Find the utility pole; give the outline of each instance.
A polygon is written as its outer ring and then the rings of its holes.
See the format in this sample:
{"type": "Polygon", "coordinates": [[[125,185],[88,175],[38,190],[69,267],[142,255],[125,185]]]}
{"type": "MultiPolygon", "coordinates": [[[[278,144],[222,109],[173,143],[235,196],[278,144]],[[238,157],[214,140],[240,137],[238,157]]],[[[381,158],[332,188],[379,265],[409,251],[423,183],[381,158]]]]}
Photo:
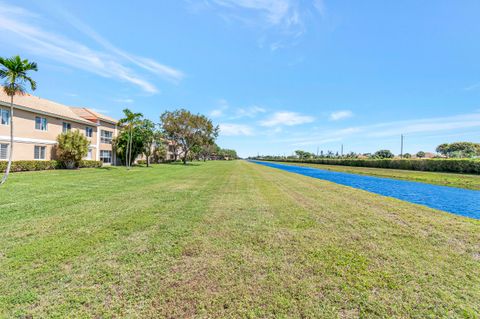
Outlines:
{"type": "Polygon", "coordinates": [[[404,136],[405,135],[401,134],[401,156],[400,154],[401,158],[403,158],[403,154],[404,142],[404,136]]]}

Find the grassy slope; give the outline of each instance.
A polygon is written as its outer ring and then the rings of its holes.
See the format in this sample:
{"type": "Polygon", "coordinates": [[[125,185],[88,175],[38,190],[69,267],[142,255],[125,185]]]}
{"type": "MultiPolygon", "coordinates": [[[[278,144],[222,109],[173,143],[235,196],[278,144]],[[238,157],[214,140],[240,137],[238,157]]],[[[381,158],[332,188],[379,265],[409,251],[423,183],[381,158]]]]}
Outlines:
{"type": "Polygon", "coordinates": [[[405,170],[389,169],[375,168],[357,167],[334,165],[315,164],[293,163],[280,163],[283,164],[314,167],[332,171],[334,171],[382,177],[414,181],[432,184],[478,190],[480,190],[480,175],[445,173],[433,172],[413,171],[405,170]]]}
{"type": "Polygon", "coordinates": [[[480,311],[480,222],[325,182],[249,163],[237,161],[209,163],[196,166],[158,166],[154,168],[136,168],[129,172],[122,169],[98,169],[14,174],[5,188],[0,189],[0,316],[29,314],[53,317],[77,316],[208,317],[228,316],[271,317],[293,316],[314,317],[475,317],[480,311]]]}

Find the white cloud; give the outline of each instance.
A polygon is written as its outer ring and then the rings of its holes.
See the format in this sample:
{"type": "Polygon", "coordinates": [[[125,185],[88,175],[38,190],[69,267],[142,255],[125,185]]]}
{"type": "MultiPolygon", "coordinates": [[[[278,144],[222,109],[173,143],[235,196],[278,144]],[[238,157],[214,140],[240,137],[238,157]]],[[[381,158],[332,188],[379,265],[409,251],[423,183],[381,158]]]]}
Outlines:
{"type": "MultiPolygon", "coordinates": [[[[218,15],[228,22],[238,22],[258,30],[274,29],[282,35],[286,35],[295,38],[297,38],[304,34],[306,30],[307,20],[317,15],[324,18],[326,14],[325,6],[322,0],[315,0],[311,2],[299,0],[204,0],[202,8],[216,11],[218,15]]],[[[273,51],[283,47],[288,46],[289,41],[285,41],[276,39],[270,44],[264,46],[265,39],[262,39],[259,45],[268,47],[273,51]]],[[[199,6],[198,2],[186,1],[198,11],[199,6]]]]}
{"type": "Polygon", "coordinates": [[[304,115],[294,112],[282,111],[284,112],[276,112],[269,118],[260,122],[260,125],[267,127],[280,126],[284,125],[287,126],[291,126],[314,122],[314,118],[310,116],[304,115]]]}
{"type": "Polygon", "coordinates": [[[234,120],[242,118],[252,118],[256,117],[259,113],[265,113],[266,111],[265,109],[259,106],[254,105],[249,107],[245,107],[239,108],[231,107],[227,100],[221,98],[218,102],[218,107],[214,109],[210,112],[210,116],[215,118],[224,117],[230,120],[234,120]]]}
{"type": "Polygon", "coordinates": [[[227,109],[230,107],[228,103],[229,102],[224,99],[220,99],[219,101],[218,99],[218,107],[210,112],[210,116],[215,118],[222,117],[227,109]]]}
{"type": "Polygon", "coordinates": [[[480,89],[480,82],[473,84],[464,88],[465,91],[472,91],[480,89]]]}
{"type": "Polygon", "coordinates": [[[322,141],[327,141],[332,139],[341,140],[354,137],[367,138],[383,138],[395,136],[400,136],[400,134],[407,134],[411,135],[441,132],[449,132],[462,130],[470,128],[480,128],[480,112],[478,113],[462,114],[453,116],[432,118],[398,121],[379,123],[364,126],[350,127],[334,130],[330,129],[315,133],[309,133],[302,136],[282,140],[282,142],[290,142],[296,145],[304,145],[321,144],[322,141]]]}
{"type": "Polygon", "coordinates": [[[225,123],[219,125],[220,127],[220,134],[226,136],[249,136],[253,135],[253,130],[250,126],[241,124],[225,123]]]}
{"type": "Polygon", "coordinates": [[[134,103],[134,100],[129,98],[118,98],[120,99],[115,99],[114,101],[119,103],[128,104],[134,103]]]}
{"type": "Polygon", "coordinates": [[[339,111],[333,112],[330,114],[330,120],[335,121],[344,119],[349,118],[353,116],[353,112],[348,110],[343,110],[339,111]]]}
{"type": "Polygon", "coordinates": [[[235,111],[235,115],[231,118],[240,118],[245,117],[252,118],[256,116],[256,115],[260,113],[264,113],[267,111],[263,108],[258,106],[250,106],[252,107],[243,108],[239,108],[235,111]]]}
{"type": "Polygon", "coordinates": [[[134,64],[142,69],[174,81],[180,80],[183,76],[181,72],[169,67],[160,64],[150,59],[131,55],[115,47],[88,27],[72,17],[69,22],[89,36],[104,47],[106,51],[95,50],[83,44],[60,35],[46,30],[40,26],[40,22],[46,22],[23,8],[2,4],[0,8],[0,29],[3,45],[16,45],[27,51],[52,60],[108,78],[117,79],[136,85],[148,93],[159,93],[157,87],[143,76],[134,71],[130,66],[134,64]]]}

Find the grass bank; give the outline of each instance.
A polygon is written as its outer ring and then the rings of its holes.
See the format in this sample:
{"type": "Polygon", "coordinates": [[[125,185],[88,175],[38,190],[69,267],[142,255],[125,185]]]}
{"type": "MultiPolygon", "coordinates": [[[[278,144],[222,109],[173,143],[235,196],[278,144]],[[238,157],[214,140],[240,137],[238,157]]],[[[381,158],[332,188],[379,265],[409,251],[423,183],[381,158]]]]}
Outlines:
{"type": "Polygon", "coordinates": [[[161,165],[127,171],[123,168],[52,171],[13,174],[6,186],[0,190],[0,316],[67,317],[320,317],[324,318],[389,317],[476,317],[480,311],[480,222],[330,183],[242,161],[201,163],[195,166],[161,165]]]}
{"type": "Polygon", "coordinates": [[[421,182],[431,184],[446,186],[456,187],[475,190],[480,190],[480,175],[462,174],[449,173],[431,172],[415,171],[390,169],[358,167],[334,165],[318,164],[305,164],[303,163],[281,162],[281,164],[293,165],[318,168],[333,171],[357,174],[405,180],[421,182]]]}

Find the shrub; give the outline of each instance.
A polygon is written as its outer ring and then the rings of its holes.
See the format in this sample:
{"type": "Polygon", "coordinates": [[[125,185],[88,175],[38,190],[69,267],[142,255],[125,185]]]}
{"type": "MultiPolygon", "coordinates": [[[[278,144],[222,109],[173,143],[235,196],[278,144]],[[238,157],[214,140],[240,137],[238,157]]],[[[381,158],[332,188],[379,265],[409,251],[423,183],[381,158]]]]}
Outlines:
{"type": "Polygon", "coordinates": [[[138,159],[137,164],[142,165],[146,164],[147,163],[146,160],[139,160],[138,159]]]}
{"type": "Polygon", "coordinates": [[[59,159],[65,166],[65,167],[70,169],[79,167],[80,163],[84,157],[88,154],[88,147],[90,143],[86,137],[78,130],[73,131],[68,131],[61,134],[57,137],[57,155],[59,159]]]}
{"type": "Polygon", "coordinates": [[[81,160],[79,164],[79,168],[98,168],[103,166],[103,162],[102,161],[86,160],[81,160]]]}
{"type": "Polygon", "coordinates": [[[307,159],[303,160],[295,159],[272,159],[270,161],[308,163],[317,164],[336,165],[378,168],[397,169],[423,171],[460,173],[475,174],[480,174],[480,160],[468,159],[330,159],[324,158],[322,159],[307,159]]]}
{"type": "MultiPolygon", "coordinates": [[[[26,160],[26,161],[12,161],[11,172],[30,171],[47,170],[61,168],[61,164],[57,161],[53,160],[45,161],[33,161],[35,160],[30,161],[26,160]]],[[[0,162],[0,170],[5,170],[8,162],[0,162]]]]}
{"type": "MultiPolygon", "coordinates": [[[[20,161],[13,161],[11,169],[12,172],[33,171],[60,169],[64,168],[63,163],[55,160],[42,161],[34,160],[29,161],[27,160],[22,160],[20,161]]],[[[101,167],[103,163],[101,161],[83,160],[79,163],[79,168],[96,168],[101,167]]],[[[0,161],[0,171],[4,171],[6,169],[7,163],[6,161],[0,161]]]]}

